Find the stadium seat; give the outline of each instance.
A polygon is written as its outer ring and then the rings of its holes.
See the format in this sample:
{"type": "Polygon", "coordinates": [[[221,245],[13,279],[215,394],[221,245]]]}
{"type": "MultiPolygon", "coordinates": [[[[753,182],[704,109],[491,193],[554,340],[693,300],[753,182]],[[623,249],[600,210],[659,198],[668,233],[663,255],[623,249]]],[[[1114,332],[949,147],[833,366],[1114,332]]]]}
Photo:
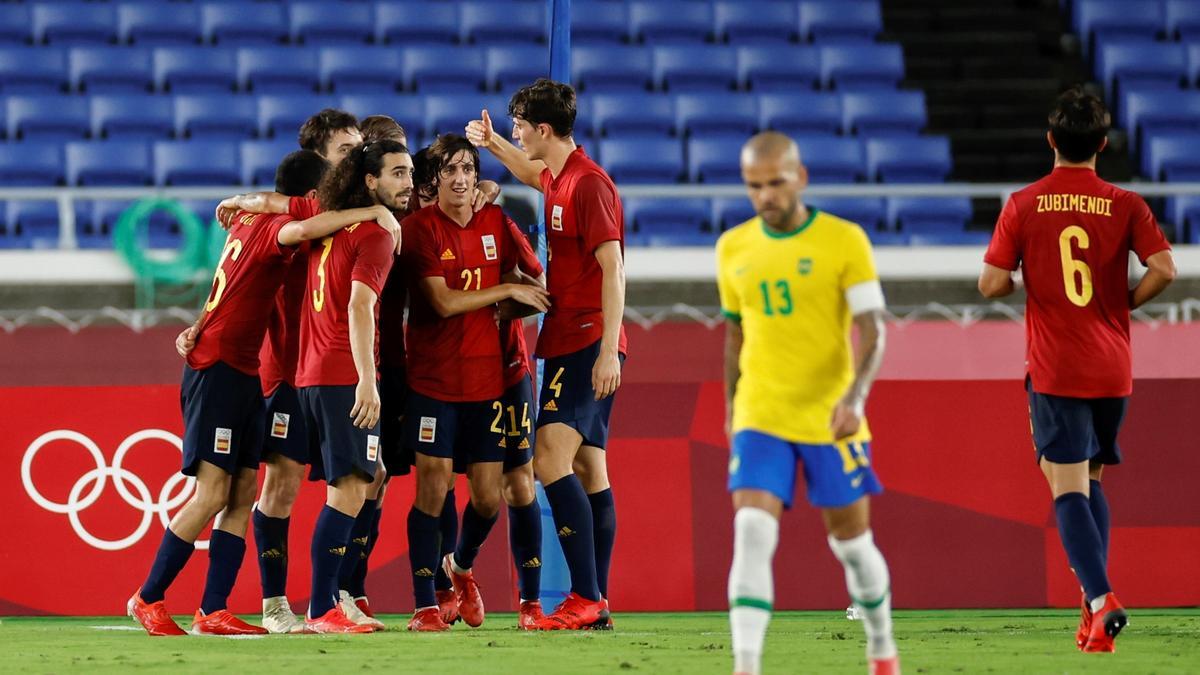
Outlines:
{"type": "Polygon", "coordinates": [[[245,185],[273,187],[276,168],[285,156],[300,149],[295,138],[279,137],[273,140],[257,141],[243,141],[240,145],[241,182],[245,185]]]}
{"type": "Polygon", "coordinates": [[[860,141],[856,138],[838,137],[821,135],[794,136],[809,176],[810,183],[852,183],[862,179],[866,172],[863,149],[860,141]]]}
{"type": "Polygon", "coordinates": [[[799,135],[819,133],[835,134],[843,126],[842,99],[836,92],[805,92],[795,94],[777,93],[763,94],[758,97],[760,114],[759,127],[763,129],[772,129],[788,135],[799,135]]]}
{"type": "Polygon", "coordinates": [[[911,242],[907,234],[898,232],[870,229],[865,231],[873,247],[909,246],[911,242]]]}
{"type": "Polygon", "coordinates": [[[1156,133],[1200,129],[1200,92],[1192,90],[1167,90],[1158,88],[1143,90],[1126,90],[1123,94],[1118,112],[1120,124],[1134,141],[1134,148],[1140,148],[1140,140],[1142,136],[1156,133]]]}
{"type": "Polygon", "coordinates": [[[1127,86],[1147,87],[1156,86],[1175,89],[1184,81],[1187,71],[1187,52],[1182,44],[1145,42],[1107,41],[1098,45],[1097,58],[1097,70],[1110,101],[1119,84],[1122,89],[1127,86]]]}
{"type": "Polygon", "coordinates": [[[771,41],[784,43],[792,40],[797,36],[796,28],[798,24],[797,4],[790,2],[782,2],[747,0],[722,0],[715,3],[714,9],[715,19],[715,30],[717,39],[732,44],[757,44],[771,41]]]}
{"type": "Polygon", "coordinates": [[[801,39],[825,43],[851,41],[872,41],[883,29],[880,3],[875,1],[817,0],[801,0],[799,8],[799,31],[801,39]]]}
{"type": "Polygon", "coordinates": [[[1086,54],[1090,53],[1097,44],[1115,38],[1138,38],[1153,41],[1165,25],[1164,12],[1161,0],[1078,0],[1073,9],[1073,24],[1086,54]]]}
{"type": "Polygon", "coordinates": [[[294,139],[303,123],[315,113],[322,109],[335,107],[337,102],[333,96],[305,94],[277,94],[257,97],[258,134],[260,138],[279,137],[294,139]]]}
{"type": "Polygon", "coordinates": [[[804,198],[805,204],[843,219],[856,223],[869,233],[877,229],[884,218],[885,212],[885,204],[883,198],[857,197],[822,197],[815,196],[804,198]]]}
{"type": "Polygon", "coordinates": [[[174,94],[202,94],[231,93],[237,86],[237,56],[234,50],[197,47],[154,48],[153,57],[153,72],[156,91],[170,91],[174,94]]]}
{"type": "Polygon", "coordinates": [[[485,80],[485,67],[483,50],[476,48],[441,46],[435,45],[410,47],[405,49],[404,66],[405,89],[419,91],[423,93],[459,93],[482,90],[485,80]]]}
{"type": "Polygon", "coordinates": [[[74,47],[68,52],[70,87],[74,90],[90,93],[127,94],[145,93],[153,89],[153,79],[151,53],[148,49],[133,47],[74,47]]]}
{"type": "Polygon", "coordinates": [[[218,139],[239,139],[254,138],[258,126],[258,116],[255,98],[246,96],[201,95],[181,95],[175,97],[174,116],[174,129],[177,138],[218,139]]]}
{"type": "Polygon", "coordinates": [[[407,46],[421,43],[452,44],[458,42],[459,28],[459,3],[411,0],[407,2],[381,2],[376,4],[375,29],[375,42],[382,44],[391,44],[407,46]]]}
{"type": "Polygon", "coordinates": [[[892,88],[904,77],[904,61],[901,46],[897,44],[840,44],[820,47],[821,71],[821,80],[824,87],[841,89],[892,88]]]}
{"type": "Polygon", "coordinates": [[[813,89],[820,78],[820,53],[815,47],[786,45],[738,46],[738,82],[740,87],[758,92],[794,92],[798,90],[813,89]]]}
{"type": "Polygon", "coordinates": [[[179,3],[124,3],[117,5],[117,30],[119,43],[145,47],[166,46],[185,46],[198,44],[202,38],[200,11],[196,5],[179,3]]]}
{"type": "Polygon", "coordinates": [[[72,142],[65,145],[66,181],[68,186],[127,186],[150,185],[152,177],[149,146],[143,141],[106,141],[102,142],[72,142]]]}
{"type": "Polygon", "coordinates": [[[692,2],[684,0],[643,0],[629,3],[630,35],[635,41],[651,44],[678,43],[698,43],[707,41],[711,38],[714,24],[713,7],[707,2],[692,2]]]}
{"type": "Polygon", "coordinates": [[[59,143],[28,142],[0,144],[0,186],[53,186],[62,184],[64,178],[62,148],[59,143]]]}
{"type": "Polygon", "coordinates": [[[653,48],[653,77],[656,88],[676,92],[703,91],[729,91],[737,86],[737,56],[733,50],[723,46],[709,45],[667,45],[653,48]]]}
{"type": "Polygon", "coordinates": [[[7,136],[10,140],[20,138],[27,140],[62,141],[86,138],[90,127],[90,113],[87,99],[83,97],[54,95],[7,96],[6,107],[7,136]]]}
{"type": "Polygon", "coordinates": [[[33,48],[25,47],[7,47],[0,47],[0,90],[6,94],[14,94],[55,93],[66,89],[68,82],[67,52],[62,48],[46,47],[33,48]]]}
{"type": "Polygon", "coordinates": [[[1191,43],[1186,45],[1187,53],[1187,67],[1186,78],[1188,86],[1197,86],[1200,82],[1200,43],[1191,43]]]}
{"type": "Polygon", "coordinates": [[[268,47],[244,47],[237,50],[238,84],[243,91],[275,94],[316,92],[320,81],[317,54],[312,50],[293,47],[272,46],[268,47]]]}
{"type": "Polygon", "coordinates": [[[1163,180],[1180,182],[1200,180],[1200,131],[1148,134],[1143,140],[1142,167],[1144,176],[1155,181],[1163,180]]]}
{"type": "Polygon", "coordinates": [[[746,197],[719,197],[713,199],[713,213],[711,221],[714,227],[724,231],[756,217],[756,213],[746,197]]]}
{"type": "Polygon", "coordinates": [[[755,132],[759,118],[757,100],[753,95],[721,94],[684,94],[675,97],[676,117],[676,127],[680,134],[692,135],[725,134],[748,136],[755,132]]]}
{"type": "Polygon", "coordinates": [[[684,174],[684,167],[682,147],[678,139],[670,138],[655,138],[644,137],[632,139],[604,139],[598,142],[599,160],[616,183],[674,183],[684,174]]]}
{"type": "Polygon", "coordinates": [[[153,144],[153,152],[155,184],[161,186],[174,186],[237,185],[240,180],[239,151],[237,142],[220,140],[199,141],[162,141],[153,144]]]}
{"type": "Polygon", "coordinates": [[[548,45],[509,45],[498,47],[491,47],[486,50],[486,87],[488,91],[497,91],[507,94],[532,83],[538,78],[547,76],[548,72],[549,54],[548,45]]]}
{"type": "MultiPolygon", "coordinates": [[[[910,236],[962,233],[972,214],[971,198],[964,197],[890,197],[887,201],[887,224],[890,229],[903,231],[910,236]]],[[[947,243],[953,242],[948,238],[947,243]]]]}
{"type": "MultiPolygon", "coordinates": [[[[337,107],[347,111],[361,119],[370,115],[383,114],[390,116],[400,124],[409,137],[409,144],[415,146],[419,139],[424,134],[425,122],[425,97],[413,95],[376,94],[357,94],[339,97],[337,107]]],[[[410,148],[415,151],[417,147],[410,148]]]]}
{"type": "Polygon", "coordinates": [[[140,95],[101,95],[89,97],[91,126],[91,135],[94,139],[131,140],[165,140],[171,137],[174,127],[174,101],[170,96],[140,95]]]}
{"type": "Polygon", "coordinates": [[[467,123],[478,118],[482,109],[488,109],[496,132],[507,138],[511,131],[506,113],[490,114],[494,111],[506,111],[508,99],[505,95],[471,94],[439,94],[426,97],[426,122],[425,135],[433,135],[447,133],[463,134],[467,123]]]}
{"type": "Polygon", "coordinates": [[[741,183],[740,160],[741,148],[744,142],[744,137],[726,136],[701,136],[688,139],[687,150],[688,181],[699,183],[731,183],[741,183]]]}
{"type": "Polygon", "coordinates": [[[874,138],[866,140],[866,154],[869,179],[887,183],[924,183],[945,181],[952,168],[952,163],[949,139],[944,136],[927,136],[923,137],[906,137],[874,138]]]}
{"type": "Polygon", "coordinates": [[[403,51],[392,47],[339,46],[320,48],[318,71],[321,88],[341,94],[353,93],[376,94],[400,89],[404,80],[403,51]]]}
{"type": "Polygon", "coordinates": [[[31,25],[34,44],[47,43],[57,45],[99,44],[115,42],[117,37],[116,24],[116,15],[112,5],[87,2],[58,2],[54,3],[36,3],[31,6],[31,25]]]}
{"type": "Polygon", "coordinates": [[[629,22],[626,3],[606,0],[577,0],[571,4],[571,38],[573,47],[598,44],[605,45],[620,45],[627,35],[629,22]]]}
{"type": "Polygon", "coordinates": [[[29,6],[16,4],[1,4],[0,9],[0,46],[6,47],[11,46],[23,46],[32,40],[30,11],[29,6]]]}
{"type": "Polygon", "coordinates": [[[460,4],[460,42],[487,45],[511,43],[534,44],[546,41],[546,2],[542,0],[526,0],[503,2],[491,0],[469,0],[460,4]]]}
{"type": "Polygon", "coordinates": [[[718,236],[708,225],[712,208],[707,199],[630,198],[624,201],[624,209],[627,225],[627,233],[632,230],[634,242],[652,246],[711,246],[718,236]]]}
{"type": "Polygon", "coordinates": [[[1166,0],[1164,8],[1165,12],[1165,27],[1168,39],[1193,40],[1200,35],[1200,4],[1192,0],[1166,0]]]}
{"type": "Polygon", "coordinates": [[[675,132],[676,112],[673,98],[661,94],[633,93],[622,94],[612,93],[589,96],[596,137],[625,138],[650,136],[655,137],[667,136],[675,132]]]}
{"type": "Polygon", "coordinates": [[[1200,195],[1182,195],[1166,199],[1166,212],[1174,231],[1173,241],[1184,243],[1200,243],[1200,195]]]}
{"type": "Polygon", "coordinates": [[[843,114],[843,133],[862,136],[903,135],[919,133],[927,123],[926,101],[924,91],[879,91],[848,92],[841,95],[841,103],[843,114]]]}
{"type": "Polygon", "coordinates": [[[57,204],[52,201],[38,200],[36,201],[9,201],[5,206],[5,219],[8,228],[15,230],[19,246],[40,249],[58,248],[59,244],[59,217],[57,204]]]}
{"type": "Polygon", "coordinates": [[[572,80],[577,88],[590,94],[621,91],[645,91],[649,87],[653,65],[651,52],[647,48],[624,46],[592,46],[572,49],[572,80]]]}
{"type": "Polygon", "coordinates": [[[248,3],[211,2],[201,5],[201,29],[205,42],[227,47],[279,44],[287,40],[288,33],[288,23],[283,5],[262,2],[248,3]]]}
{"type": "Polygon", "coordinates": [[[289,31],[291,42],[309,45],[349,44],[364,44],[370,41],[374,32],[374,12],[371,4],[356,2],[334,2],[310,1],[291,3],[288,8],[289,31]]]}

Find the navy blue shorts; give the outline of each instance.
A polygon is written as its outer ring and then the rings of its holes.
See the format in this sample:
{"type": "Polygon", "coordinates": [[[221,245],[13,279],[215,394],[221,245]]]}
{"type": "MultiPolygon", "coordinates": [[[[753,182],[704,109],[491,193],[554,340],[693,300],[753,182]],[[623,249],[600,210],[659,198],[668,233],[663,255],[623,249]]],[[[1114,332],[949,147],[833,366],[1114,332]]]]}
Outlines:
{"type": "Polygon", "coordinates": [[[504,463],[505,472],[521,467],[530,462],[533,456],[534,433],[532,420],[536,410],[533,397],[531,377],[527,374],[522,380],[505,391],[501,399],[503,423],[507,448],[504,463]]]}
{"type": "Polygon", "coordinates": [[[768,491],[780,499],[787,508],[792,507],[798,464],[802,462],[808,500],[814,506],[820,508],[837,508],[847,506],[867,494],[879,494],[883,488],[870,465],[870,443],[853,441],[819,445],[793,443],[771,435],[751,430],[742,430],[735,434],[732,441],[728,488],[731,492],[741,489],[754,489],[768,491]]]}
{"type": "Polygon", "coordinates": [[[265,407],[259,379],[218,361],[208,368],[196,371],[185,364],[180,395],[184,426],[182,474],[196,476],[199,461],[207,461],[233,475],[241,468],[257,469],[263,442],[265,407]]]}
{"type": "MultiPolygon", "coordinates": [[[[596,401],[591,381],[592,373],[600,348],[600,340],[590,346],[573,353],[545,360],[539,399],[542,405],[537,417],[537,427],[553,423],[562,423],[575,429],[582,437],[582,445],[606,449],[611,412],[615,395],[596,401]]],[[[623,365],[624,354],[619,357],[623,365]]]]}
{"type": "Polygon", "coordinates": [[[297,390],[287,383],[280,383],[273,394],[266,399],[266,428],[262,456],[262,460],[266,461],[272,454],[279,454],[301,464],[309,464],[309,442],[306,424],[297,390]]]}
{"type": "Polygon", "coordinates": [[[1128,404],[1128,397],[1098,398],[1083,398],[1065,397],[1034,392],[1027,377],[1026,388],[1028,393],[1031,425],[1037,461],[1043,458],[1055,463],[1068,464],[1090,461],[1106,464],[1119,464],[1122,459],[1117,439],[1128,404]]]}
{"type": "Polygon", "coordinates": [[[480,462],[501,462],[505,460],[507,448],[500,401],[460,402],[441,401],[412,391],[408,397],[404,421],[404,438],[406,447],[413,452],[435,457],[453,459],[456,472],[462,472],[467,465],[480,462]]]}
{"type": "Polygon", "coordinates": [[[343,477],[356,474],[369,481],[373,481],[380,456],[379,425],[366,429],[356,427],[349,415],[355,403],[355,385],[319,385],[300,388],[299,393],[306,425],[309,431],[310,480],[325,480],[329,485],[343,477]]]}
{"type": "Polygon", "coordinates": [[[380,373],[381,416],[380,423],[380,439],[383,459],[388,475],[406,475],[410,473],[414,460],[414,453],[404,444],[403,425],[408,392],[406,369],[402,368],[381,368],[380,373]]]}

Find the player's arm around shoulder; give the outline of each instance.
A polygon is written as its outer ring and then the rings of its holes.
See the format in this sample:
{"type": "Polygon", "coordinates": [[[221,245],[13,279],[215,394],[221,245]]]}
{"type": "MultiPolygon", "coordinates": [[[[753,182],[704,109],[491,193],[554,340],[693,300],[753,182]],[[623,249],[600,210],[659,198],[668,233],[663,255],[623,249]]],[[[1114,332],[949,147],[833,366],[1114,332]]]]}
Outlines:
{"type": "Polygon", "coordinates": [[[277,235],[278,242],[285,246],[294,246],[300,243],[325,237],[343,228],[365,221],[375,221],[379,226],[392,235],[398,252],[401,238],[399,224],[390,210],[380,205],[370,207],[324,212],[304,220],[292,221],[281,227],[277,235]]]}
{"type": "Polygon", "coordinates": [[[285,214],[289,212],[291,198],[275,192],[262,192],[236,195],[221,201],[216,208],[215,215],[217,221],[227,230],[232,226],[234,216],[240,211],[256,213],[285,214]]]}

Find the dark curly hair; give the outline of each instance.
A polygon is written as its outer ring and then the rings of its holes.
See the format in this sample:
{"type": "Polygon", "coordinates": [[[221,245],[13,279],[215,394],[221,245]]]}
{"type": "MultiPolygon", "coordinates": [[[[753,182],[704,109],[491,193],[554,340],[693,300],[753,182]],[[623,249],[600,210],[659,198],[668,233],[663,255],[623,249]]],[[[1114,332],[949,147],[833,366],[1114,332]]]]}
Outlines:
{"type": "Polygon", "coordinates": [[[382,140],[392,140],[404,143],[407,139],[406,133],[402,126],[389,116],[385,115],[372,115],[360,120],[359,129],[362,134],[364,143],[382,140]]]}
{"type": "Polygon", "coordinates": [[[358,129],[358,119],[352,114],[342,110],[331,108],[326,108],[313,115],[304,122],[299,131],[298,140],[300,148],[321,152],[335,132],[345,129],[358,129]]]}
{"type": "Polygon", "coordinates": [[[329,211],[368,207],[376,204],[364,180],[367,175],[379,176],[382,171],[385,155],[393,153],[408,153],[407,146],[388,139],[356,146],[350,154],[325,175],[317,189],[317,198],[324,209],[329,211]]]}
{"type": "Polygon", "coordinates": [[[535,126],[544,123],[549,125],[557,137],[571,137],[576,116],[576,95],[574,89],[568,84],[558,82],[545,78],[540,78],[533,84],[517,91],[510,100],[508,108],[508,115],[513,118],[520,118],[535,126]]]}
{"type": "Polygon", "coordinates": [[[478,149],[465,137],[457,134],[442,134],[427,149],[428,153],[427,160],[430,164],[429,171],[435,187],[438,183],[438,178],[442,169],[454,156],[463,151],[467,152],[475,170],[477,177],[480,169],[480,157],[478,149]]]}
{"type": "Polygon", "coordinates": [[[430,147],[426,146],[413,155],[414,168],[413,179],[415,198],[422,198],[428,200],[435,199],[437,195],[436,180],[437,174],[430,157],[430,147]]]}

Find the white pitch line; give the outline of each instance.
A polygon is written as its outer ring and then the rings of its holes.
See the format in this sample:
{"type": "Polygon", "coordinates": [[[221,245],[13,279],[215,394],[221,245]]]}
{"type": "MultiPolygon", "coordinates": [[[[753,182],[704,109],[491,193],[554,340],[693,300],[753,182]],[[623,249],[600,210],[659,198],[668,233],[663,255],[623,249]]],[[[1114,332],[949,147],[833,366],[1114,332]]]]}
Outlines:
{"type": "Polygon", "coordinates": [[[145,629],[138,626],[129,626],[107,625],[95,625],[89,627],[98,630],[127,631],[140,631],[145,629]]]}

